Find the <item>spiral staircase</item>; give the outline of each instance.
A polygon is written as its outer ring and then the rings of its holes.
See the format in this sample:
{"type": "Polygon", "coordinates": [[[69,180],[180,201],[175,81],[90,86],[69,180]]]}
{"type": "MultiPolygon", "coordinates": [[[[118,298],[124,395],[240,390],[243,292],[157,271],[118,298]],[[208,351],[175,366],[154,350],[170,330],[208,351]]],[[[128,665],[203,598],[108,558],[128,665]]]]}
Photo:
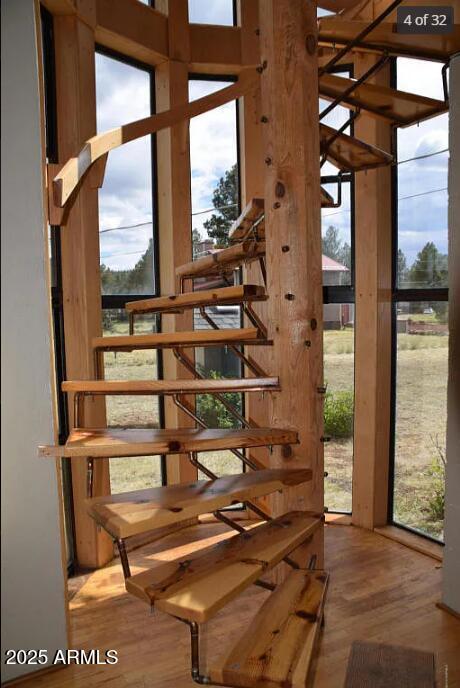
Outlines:
{"type": "MultiPolygon", "coordinates": [[[[297,432],[289,428],[257,427],[228,402],[227,391],[244,394],[271,393],[281,389],[275,370],[269,373],[244,352],[244,346],[270,347],[272,342],[254,304],[268,299],[265,257],[265,227],[264,199],[252,199],[229,231],[230,246],[177,268],[178,293],[127,303],[130,329],[127,336],[97,337],[92,342],[96,373],[95,380],[65,381],[61,387],[74,401],[74,426],[64,446],[40,446],[41,457],[80,457],[87,465],[87,512],[117,543],[127,591],[135,597],[189,625],[191,637],[191,670],[194,681],[245,688],[306,685],[321,632],[328,574],[316,568],[315,554],[301,566],[290,555],[323,526],[323,514],[297,510],[272,519],[258,499],[313,480],[311,469],[269,469],[250,453],[253,448],[283,445],[288,458],[290,446],[298,442],[297,432]],[[101,458],[186,454],[193,465],[208,479],[106,496],[93,495],[94,462],[101,458]],[[125,541],[129,538],[194,519],[210,512],[236,532],[233,536],[185,558],[170,559],[152,569],[132,574],[125,541]],[[84,400],[99,395],[137,395],[169,395],[184,415],[194,419],[196,427],[180,429],[112,428],[85,428],[84,400]],[[199,646],[200,628],[253,583],[266,589],[271,593],[239,640],[203,672],[199,646]],[[191,376],[174,380],[103,380],[103,353],[166,348],[171,350],[191,376]],[[250,376],[239,379],[206,379],[185,350],[208,346],[226,347],[237,355],[250,376]],[[137,316],[148,314],[179,314],[197,308],[209,326],[209,330],[167,333],[135,334],[137,316]],[[189,398],[201,394],[211,394],[224,404],[239,426],[233,429],[208,428],[189,398]],[[218,477],[199,459],[202,451],[232,450],[245,468],[241,474],[218,477]],[[233,329],[219,329],[212,316],[212,308],[224,305],[240,306],[250,326],[233,329]],[[239,283],[231,278],[232,272],[249,263],[259,263],[263,285],[239,283]],[[256,525],[233,520],[228,506],[243,504],[258,518],[256,525]],[[197,291],[193,289],[197,279],[219,276],[228,286],[197,291]],[[266,575],[283,561],[290,572],[277,586],[266,575]]],[[[445,61],[460,48],[458,25],[453,35],[403,36],[392,31],[388,10],[370,24],[349,17],[364,2],[333,2],[340,13],[319,19],[320,70],[319,95],[330,102],[321,119],[339,104],[352,112],[350,118],[338,131],[320,122],[321,162],[330,161],[340,172],[361,171],[393,164],[393,155],[344,132],[358,116],[380,117],[395,126],[407,126],[448,110],[448,96],[443,102],[367,83],[392,55],[400,55],[445,61]],[[372,52],[380,59],[357,81],[330,73],[348,51],[372,52]]],[[[77,189],[85,168],[69,162],[55,178],[53,203],[62,209],[77,189]]],[[[84,151],[87,169],[119,144],[112,135],[112,145],[102,135],[86,143],[84,151]]],[[[325,189],[321,189],[321,206],[330,207],[336,203],[325,189]]],[[[162,125],[149,123],[151,131],[172,124],[166,119],[162,125]]],[[[137,135],[145,134],[145,126],[137,129],[137,135]]]]}

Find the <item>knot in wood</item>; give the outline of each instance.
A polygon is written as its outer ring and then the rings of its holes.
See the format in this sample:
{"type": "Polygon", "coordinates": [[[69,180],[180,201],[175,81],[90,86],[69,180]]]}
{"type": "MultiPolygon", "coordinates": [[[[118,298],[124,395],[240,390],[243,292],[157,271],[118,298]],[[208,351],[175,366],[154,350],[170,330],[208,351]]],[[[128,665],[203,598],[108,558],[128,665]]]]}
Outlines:
{"type": "Polygon", "coordinates": [[[276,183],[275,190],[275,196],[279,198],[281,198],[285,196],[285,187],[283,183],[279,181],[276,183]]]}
{"type": "Polygon", "coordinates": [[[317,39],[315,35],[311,33],[306,36],[305,43],[306,48],[307,52],[309,55],[313,55],[316,53],[317,45],[317,39]]]}
{"type": "Polygon", "coordinates": [[[283,245],[281,250],[282,250],[283,253],[289,252],[290,248],[288,245],[283,245]]]}

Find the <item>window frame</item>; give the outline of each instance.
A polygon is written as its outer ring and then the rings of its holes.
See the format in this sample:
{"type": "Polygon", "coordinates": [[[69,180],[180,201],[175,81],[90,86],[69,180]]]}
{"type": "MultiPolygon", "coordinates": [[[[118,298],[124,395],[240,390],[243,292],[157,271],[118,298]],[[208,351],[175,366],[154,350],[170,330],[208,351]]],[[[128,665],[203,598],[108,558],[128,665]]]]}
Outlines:
{"type": "MultiPolygon", "coordinates": [[[[388,497],[388,508],[387,519],[389,524],[412,533],[443,546],[443,541],[429,534],[395,520],[394,513],[395,502],[394,495],[395,487],[397,404],[397,307],[399,302],[421,303],[426,302],[449,302],[449,289],[445,287],[417,288],[402,288],[398,286],[399,219],[398,215],[399,205],[398,192],[399,186],[398,165],[394,164],[391,169],[392,223],[392,277],[391,332],[391,366],[390,423],[388,497]]],[[[390,87],[397,89],[397,58],[393,57],[391,61],[390,87]]],[[[397,151],[398,128],[394,126],[392,150],[397,151]]]]}

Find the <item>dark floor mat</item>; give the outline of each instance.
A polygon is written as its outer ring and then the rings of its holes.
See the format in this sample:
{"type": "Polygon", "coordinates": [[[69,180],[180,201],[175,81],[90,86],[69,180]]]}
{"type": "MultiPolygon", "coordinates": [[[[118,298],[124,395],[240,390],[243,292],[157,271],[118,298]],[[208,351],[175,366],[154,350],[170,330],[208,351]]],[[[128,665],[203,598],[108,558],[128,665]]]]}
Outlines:
{"type": "Polygon", "coordinates": [[[351,649],[344,688],[435,688],[435,659],[433,653],[416,650],[411,648],[374,643],[355,641],[351,649]]]}

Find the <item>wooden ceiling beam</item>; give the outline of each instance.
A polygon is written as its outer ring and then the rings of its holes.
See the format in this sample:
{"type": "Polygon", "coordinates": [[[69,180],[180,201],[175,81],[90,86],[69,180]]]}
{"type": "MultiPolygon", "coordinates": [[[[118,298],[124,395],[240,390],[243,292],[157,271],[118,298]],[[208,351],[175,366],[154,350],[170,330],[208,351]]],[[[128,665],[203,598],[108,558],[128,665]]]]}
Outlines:
{"type": "Polygon", "coordinates": [[[169,55],[168,36],[168,19],[164,14],[136,0],[123,0],[123,2],[113,2],[113,0],[97,0],[97,21],[95,29],[96,42],[106,47],[148,64],[157,65],[167,60],[169,55]]]}
{"type": "Polygon", "coordinates": [[[241,32],[240,27],[232,26],[220,26],[200,24],[190,24],[190,42],[191,52],[190,69],[192,73],[238,75],[245,66],[242,59],[241,40],[241,32]]]}

